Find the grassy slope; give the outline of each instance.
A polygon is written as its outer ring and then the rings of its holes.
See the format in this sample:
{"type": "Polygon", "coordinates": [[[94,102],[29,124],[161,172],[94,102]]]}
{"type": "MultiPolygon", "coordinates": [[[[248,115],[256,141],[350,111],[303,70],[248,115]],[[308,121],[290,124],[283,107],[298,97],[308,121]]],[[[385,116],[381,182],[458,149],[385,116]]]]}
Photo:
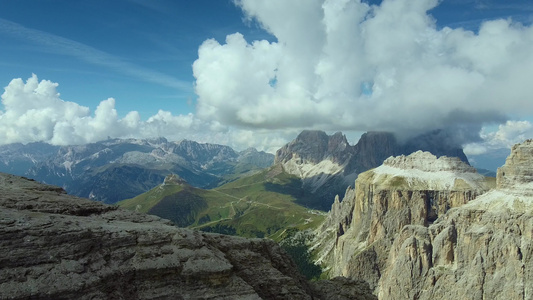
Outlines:
{"type": "Polygon", "coordinates": [[[127,209],[134,210],[139,212],[146,213],[164,197],[183,190],[183,187],[179,185],[166,185],[164,186],[160,185],[151,190],[147,192],[130,199],[124,200],[117,203],[120,206],[127,209]]]}
{"type": "Polygon", "coordinates": [[[122,201],[118,203],[122,207],[146,213],[151,213],[171,220],[180,226],[186,226],[207,231],[238,235],[248,237],[269,237],[276,240],[280,239],[287,228],[293,228],[301,230],[316,227],[324,218],[323,213],[308,209],[295,203],[303,193],[300,180],[281,171],[280,167],[273,167],[250,176],[239,179],[212,190],[203,190],[188,186],[174,185],[159,186],[134,198],[122,201]]]}

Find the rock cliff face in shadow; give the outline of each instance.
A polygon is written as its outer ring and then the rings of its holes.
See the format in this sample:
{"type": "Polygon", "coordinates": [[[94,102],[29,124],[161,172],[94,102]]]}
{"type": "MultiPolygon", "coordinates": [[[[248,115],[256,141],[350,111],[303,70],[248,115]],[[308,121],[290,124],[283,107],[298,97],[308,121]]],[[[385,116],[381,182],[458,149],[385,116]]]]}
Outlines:
{"type": "Polygon", "coordinates": [[[138,214],[84,199],[66,195],[62,189],[53,186],[43,185],[27,179],[0,173],[0,298],[9,299],[248,299],[374,299],[365,283],[347,280],[336,280],[310,284],[298,273],[294,264],[275,242],[263,239],[249,239],[204,233],[172,226],[170,222],[151,216],[138,214]]]}

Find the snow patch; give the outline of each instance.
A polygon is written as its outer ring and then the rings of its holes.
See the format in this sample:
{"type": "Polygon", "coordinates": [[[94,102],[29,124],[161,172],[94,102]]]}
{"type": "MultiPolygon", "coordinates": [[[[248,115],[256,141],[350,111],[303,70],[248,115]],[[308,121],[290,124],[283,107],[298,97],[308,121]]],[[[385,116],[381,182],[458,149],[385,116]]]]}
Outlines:
{"type": "Polygon", "coordinates": [[[407,170],[415,169],[428,172],[449,171],[454,171],[464,173],[477,173],[476,169],[462,161],[457,157],[452,157],[442,156],[438,158],[429,152],[425,151],[417,151],[407,156],[403,155],[388,158],[384,161],[383,165],[394,167],[407,170]]]}
{"type": "Polygon", "coordinates": [[[66,161],[62,163],[64,167],[67,172],[72,173],[72,165],[73,165],[75,164],[71,161],[66,161]]]}
{"type": "Polygon", "coordinates": [[[89,156],[92,159],[97,159],[101,156],[100,155],[111,153],[114,152],[109,148],[105,148],[105,149],[99,151],[89,156]]]}
{"type": "Polygon", "coordinates": [[[31,163],[36,164],[37,162],[37,161],[34,157],[29,154],[23,154],[23,156],[28,158],[33,162],[31,163]]]}

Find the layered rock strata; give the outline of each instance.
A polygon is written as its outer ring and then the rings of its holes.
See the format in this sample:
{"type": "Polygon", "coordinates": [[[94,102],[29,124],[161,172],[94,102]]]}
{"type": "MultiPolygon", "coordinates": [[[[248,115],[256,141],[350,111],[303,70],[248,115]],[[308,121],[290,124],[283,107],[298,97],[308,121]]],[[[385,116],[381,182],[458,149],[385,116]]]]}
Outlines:
{"type": "Polygon", "coordinates": [[[376,288],[385,269],[390,250],[398,233],[407,225],[428,226],[450,209],[464,204],[487,191],[490,187],[483,176],[476,173],[475,169],[457,158],[443,157],[438,158],[430,153],[419,151],[407,156],[390,157],[379,167],[360,174],[355,183],[355,189],[348,188],[342,202],[336,197],[327,219],[319,230],[313,246],[318,262],[327,268],[330,276],[344,276],[365,279],[372,287],[376,288]]]}
{"type": "Polygon", "coordinates": [[[297,271],[294,264],[275,242],[262,239],[247,239],[206,233],[175,227],[168,222],[158,218],[134,213],[87,200],[66,195],[62,189],[6,174],[0,174],[0,299],[232,299],[317,299],[335,297],[339,299],[373,299],[367,287],[358,282],[354,292],[354,284],[344,281],[333,281],[310,286],[297,271]],[[339,293],[339,287],[347,284],[352,287],[350,296],[339,293]]]}
{"type": "Polygon", "coordinates": [[[428,227],[417,225],[404,226],[393,243],[379,283],[378,294],[380,299],[533,299],[533,177],[533,140],[528,140],[523,143],[514,146],[504,166],[498,170],[497,181],[497,188],[460,207],[453,209],[439,217],[438,221],[428,227]]]}

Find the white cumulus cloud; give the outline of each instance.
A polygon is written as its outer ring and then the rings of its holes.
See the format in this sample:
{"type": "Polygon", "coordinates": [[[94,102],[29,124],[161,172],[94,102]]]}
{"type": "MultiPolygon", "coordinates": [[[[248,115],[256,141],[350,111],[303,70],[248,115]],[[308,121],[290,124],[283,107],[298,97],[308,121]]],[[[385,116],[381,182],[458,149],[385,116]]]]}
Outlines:
{"type": "Polygon", "coordinates": [[[174,116],[167,112],[161,110],[146,121],[142,121],[137,111],[130,112],[123,118],[119,118],[115,106],[115,99],[111,98],[101,101],[92,115],[88,107],[81,106],[77,103],[62,100],[57,90],[58,84],[47,80],[39,81],[35,73],[25,83],[22,79],[13,79],[6,88],[1,97],[4,110],[0,112],[0,139],[3,144],[18,142],[23,143],[41,141],[59,145],[81,144],[103,140],[109,137],[150,137],[166,135],[173,136],[178,132],[190,133],[195,125],[195,118],[191,115],[174,116]]]}
{"type": "MultiPolygon", "coordinates": [[[[95,110],[61,99],[57,89],[59,84],[44,80],[40,82],[35,74],[25,82],[21,79],[12,79],[2,95],[3,109],[0,113],[0,143],[43,141],[60,145],[94,142],[110,137],[130,137],[143,138],[163,136],[173,140],[188,139],[204,142],[225,144],[240,149],[252,146],[272,152],[294,137],[301,129],[321,129],[329,132],[342,131],[357,139],[359,132],[370,130],[389,130],[407,135],[442,128],[455,133],[460,142],[470,142],[465,150],[472,154],[479,154],[533,137],[530,122],[516,120],[533,120],[533,83],[533,26],[520,24],[510,19],[485,21],[476,32],[458,28],[439,28],[429,12],[439,4],[439,0],[385,0],[378,6],[355,0],[234,0],[249,22],[254,22],[274,36],[274,41],[251,40],[239,33],[230,33],[222,43],[211,38],[200,45],[193,69],[198,104],[195,113],[179,115],[163,110],[143,121],[138,112],[117,113],[113,97],[102,101],[95,110]]],[[[106,54],[75,43],[0,20],[0,29],[18,37],[31,34],[41,38],[35,41],[64,53],[79,48],[73,55],[98,63],[108,60],[106,54]]],[[[152,81],[183,89],[179,83],[159,74],[152,81]]],[[[129,73],[140,70],[120,63],[109,65],[129,73]]],[[[141,72],[142,76],[150,78],[150,72],[141,72]]]]}
{"type": "Polygon", "coordinates": [[[494,150],[511,148],[515,144],[523,142],[524,140],[533,138],[533,125],[528,121],[508,121],[504,124],[500,124],[496,130],[482,130],[480,134],[482,141],[465,145],[465,153],[472,155],[480,155],[494,150]]]}
{"type": "Polygon", "coordinates": [[[533,27],[515,23],[511,20],[496,20],[484,22],[477,33],[463,29],[437,28],[435,19],[427,12],[438,5],[438,0],[384,0],[380,6],[372,6],[357,0],[293,1],[271,0],[237,0],[237,4],[249,20],[254,20],[275,37],[277,41],[248,41],[239,33],[228,35],[224,44],[208,39],[199,48],[199,56],[193,66],[198,98],[198,115],[228,125],[251,129],[314,128],[329,130],[387,130],[417,133],[421,131],[460,125],[479,130],[483,125],[502,121],[511,116],[518,118],[533,115],[533,85],[527,82],[533,77],[533,27]]]}
{"type": "Polygon", "coordinates": [[[154,115],[145,120],[141,120],[139,113],[135,111],[131,111],[121,118],[115,108],[115,99],[111,98],[101,101],[93,112],[87,107],[61,99],[58,91],[58,84],[47,80],[40,80],[34,73],[25,83],[21,78],[11,80],[0,97],[5,110],[0,111],[0,144],[38,142],[45,142],[57,145],[67,145],[84,144],[104,140],[108,138],[150,138],[162,136],[174,140],[188,139],[203,142],[226,144],[239,149],[252,147],[273,152],[281,145],[294,137],[298,132],[291,131],[274,134],[269,131],[239,129],[226,126],[217,121],[203,121],[191,113],[184,115],[174,115],[168,111],[160,110],[154,115]]]}

